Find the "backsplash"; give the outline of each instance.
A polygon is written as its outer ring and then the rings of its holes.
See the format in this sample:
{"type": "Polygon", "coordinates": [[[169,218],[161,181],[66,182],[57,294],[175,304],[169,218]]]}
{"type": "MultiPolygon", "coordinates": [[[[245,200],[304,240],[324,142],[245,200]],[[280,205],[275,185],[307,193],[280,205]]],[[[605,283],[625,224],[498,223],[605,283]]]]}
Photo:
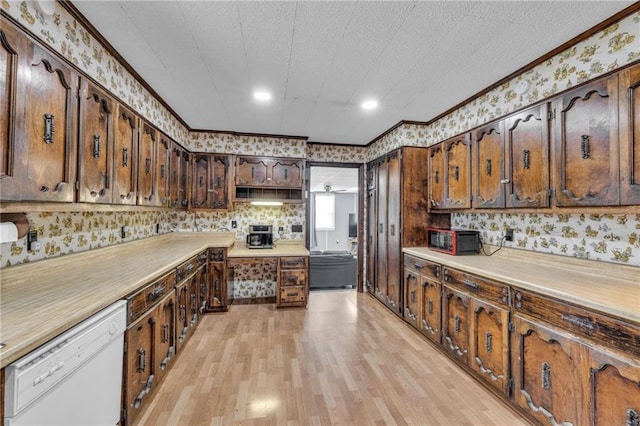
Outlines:
{"type": "Polygon", "coordinates": [[[451,227],[457,229],[480,230],[483,242],[498,246],[506,228],[514,229],[514,242],[504,242],[505,247],[515,248],[557,255],[640,266],[640,214],[575,214],[551,213],[547,214],[535,213],[456,213],[451,215],[451,227]]]}

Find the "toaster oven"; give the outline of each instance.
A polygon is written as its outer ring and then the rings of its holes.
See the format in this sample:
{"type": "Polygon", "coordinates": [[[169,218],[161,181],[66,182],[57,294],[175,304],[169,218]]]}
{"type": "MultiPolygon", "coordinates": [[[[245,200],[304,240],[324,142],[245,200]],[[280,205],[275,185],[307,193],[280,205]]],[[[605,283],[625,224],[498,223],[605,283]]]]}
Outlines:
{"type": "Polygon", "coordinates": [[[478,254],[480,250],[480,238],[479,231],[467,230],[452,230],[433,228],[427,228],[427,247],[432,250],[453,255],[478,254]]]}

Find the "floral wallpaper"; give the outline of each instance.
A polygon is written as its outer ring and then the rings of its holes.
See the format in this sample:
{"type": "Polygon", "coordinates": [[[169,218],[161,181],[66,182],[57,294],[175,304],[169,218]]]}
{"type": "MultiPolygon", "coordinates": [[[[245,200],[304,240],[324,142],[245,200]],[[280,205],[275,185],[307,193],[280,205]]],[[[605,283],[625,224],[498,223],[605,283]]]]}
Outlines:
{"type": "Polygon", "coordinates": [[[274,239],[293,240],[304,240],[304,233],[292,232],[292,225],[301,225],[305,229],[306,217],[306,205],[293,203],[280,206],[253,206],[249,203],[236,203],[232,212],[184,211],[172,212],[172,222],[174,229],[178,232],[201,232],[232,231],[232,221],[236,221],[236,235],[238,240],[245,240],[249,230],[249,225],[257,224],[273,226],[274,239]],[[280,227],[284,229],[279,233],[280,227]]]}
{"type": "Polygon", "coordinates": [[[365,146],[351,146],[311,143],[307,143],[306,157],[308,161],[325,162],[350,163],[364,163],[368,161],[368,155],[367,157],[368,148],[365,146]]]}
{"type": "Polygon", "coordinates": [[[0,244],[0,267],[4,267],[107,246],[149,237],[170,232],[174,229],[171,218],[172,212],[168,211],[126,211],[110,212],[87,211],[83,212],[65,212],[57,213],[45,212],[28,214],[28,218],[31,224],[31,229],[38,231],[38,241],[43,245],[39,251],[28,251],[26,237],[14,242],[0,244]],[[122,235],[122,227],[126,227],[126,232],[123,239],[122,235]]]}
{"type": "Polygon", "coordinates": [[[242,299],[255,298],[272,297],[276,297],[276,283],[277,275],[276,265],[268,265],[261,263],[257,263],[252,265],[238,265],[234,267],[233,285],[230,285],[231,292],[229,296],[234,299],[242,299]]]}
{"type": "Polygon", "coordinates": [[[306,140],[297,138],[283,138],[263,136],[254,136],[231,133],[211,132],[191,132],[189,141],[186,147],[193,151],[201,152],[224,153],[247,155],[259,155],[281,157],[306,158],[306,140]]]}
{"type": "Polygon", "coordinates": [[[521,249],[572,257],[640,266],[640,214],[572,214],[552,213],[546,214],[532,213],[528,214],[518,213],[459,213],[451,215],[451,227],[457,229],[468,229],[481,231],[482,242],[498,246],[504,232],[508,228],[514,229],[514,242],[504,242],[505,247],[521,249]]]}

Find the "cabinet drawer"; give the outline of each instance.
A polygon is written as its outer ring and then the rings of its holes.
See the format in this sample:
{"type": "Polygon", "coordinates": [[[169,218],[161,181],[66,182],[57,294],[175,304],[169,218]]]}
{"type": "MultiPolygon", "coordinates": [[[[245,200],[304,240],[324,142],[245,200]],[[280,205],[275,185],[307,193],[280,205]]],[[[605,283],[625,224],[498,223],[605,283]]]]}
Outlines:
{"type": "Polygon", "coordinates": [[[307,269],[307,257],[280,257],[280,265],[281,269],[307,269]]]}
{"type": "Polygon", "coordinates": [[[441,264],[435,263],[422,259],[410,255],[404,254],[404,267],[417,273],[427,279],[433,280],[439,282],[440,282],[441,272],[441,264]]]}
{"type": "Polygon", "coordinates": [[[282,270],[280,276],[280,284],[282,287],[295,286],[306,286],[306,270],[282,270]]]}
{"type": "Polygon", "coordinates": [[[226,249],[224,248],[210,248],[209,251],[209,261],[214,262],[224,262],[226,258],[226,249]]]}
{"type": "Polygon", "coordinates": [[[204,251],[203,253],[196,255],[180,265],[177,269],[177,280],[180,281],[189,275],[195,272],[198,266],[203,265],[207,258],[205,253],[203,256],[204,251]]]}
{"type": "Polygon", "coordinates": [[[282,287],[280,290],[280,304],[297,303],[304,303],[306,298],[306,290],[305,286],[290,286],[286,287],[282,287]]]}
{"type": "Polygon", "coordinates": [[[516,312],[530,316],[596,342],[609,348],[618,349],[630,354],[640,357],[640,327],[604,315],[523,290],[514,290],[514,307],[516,312]]]}
{"type": "Polygon", "coordinates": [[[471,274],[445,267],[443,269],[443,281],[452,287],[471,294],[476,297],[499,304],[503,306],[510,306],[510,287],[506,285],[471,274]]]}
{"type": "Polygon", "coordinates": [[[176,275],[175,271],[172,271],[162,277],[145,286],[140,290],[127,298],[128,310],[128,323],[133,322],[158,302],[167,294],[173,290],[176,280],[176,275]]]}

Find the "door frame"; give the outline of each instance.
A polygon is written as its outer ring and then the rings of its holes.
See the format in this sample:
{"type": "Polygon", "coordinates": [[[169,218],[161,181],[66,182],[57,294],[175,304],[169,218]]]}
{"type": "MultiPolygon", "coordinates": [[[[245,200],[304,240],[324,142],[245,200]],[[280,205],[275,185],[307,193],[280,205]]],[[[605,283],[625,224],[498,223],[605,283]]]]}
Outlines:
{"type": "Polygon", "coordinates": [[[364,237],[365,233],[364,214],[364,181],[365,163],[340,163],[312,161],[307,161],[305,169],[305,188],[307,196],[306,199],[306,218],[305,247],[310,250],[310,181],[311,167],[318,167],[347,168],[358,168],[358,210],[357,214],[358,220],[357,247],[357,255],[358,259],[357,266],[357,292],[363,292],[364,254],[364,237]]]}

